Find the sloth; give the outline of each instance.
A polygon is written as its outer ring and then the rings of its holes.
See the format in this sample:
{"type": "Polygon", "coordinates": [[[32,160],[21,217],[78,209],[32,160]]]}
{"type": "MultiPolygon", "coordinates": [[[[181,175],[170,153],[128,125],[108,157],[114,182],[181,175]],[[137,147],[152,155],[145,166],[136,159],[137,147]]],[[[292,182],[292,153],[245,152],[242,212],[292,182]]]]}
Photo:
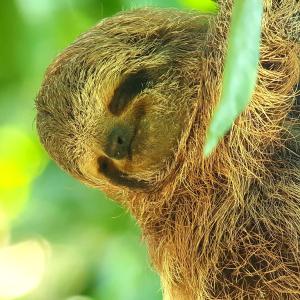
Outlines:
{"type": "Polygon", "coordinates": [[[300,2],[295,0],[265,0],[257,83],[249,105],[234,123],[232,127],[209,158],[203,158],[203,147],[209,122],[220,95],[232,4],[231,0],[220,1],[218,15],[202,14],[196,11],[182,11],[174,9],[142,8],[123,12],[104,20],[81,36],[60,54],[48,68],[36,100],[37,116],[37,127],[41,142],[49,154],[60,167],[85,184],[103,191],[110,197],[121,203],[135,218],[141,229],[153,266],[160,275],[165,299],[185,300],[216,299],[300,299],[300,101],[299,92],[300,70],[300,2]]]}

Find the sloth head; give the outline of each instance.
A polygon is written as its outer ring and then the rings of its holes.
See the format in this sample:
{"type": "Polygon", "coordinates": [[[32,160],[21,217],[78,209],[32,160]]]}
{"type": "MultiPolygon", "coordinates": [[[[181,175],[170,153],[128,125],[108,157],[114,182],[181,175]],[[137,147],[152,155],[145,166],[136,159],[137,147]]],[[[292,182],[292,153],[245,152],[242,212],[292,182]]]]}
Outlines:
{"type": "Polygon", "coordinates": [[[208,17],[192,12],[182,12],[175,10],[159,10],[153,9],[140,9],[122,13],[102,22],[81,36],[58,56],[48,69],[43,83],[36,100],[37,114],[37,126],[41,141],[52,158],[64,169],[80,180],[95,187],[117,187],[135,189],[147,188],[171,164],[184,129],[196,104],[201,59],[205,50],[203,46],[208,24],[208,17]]]}

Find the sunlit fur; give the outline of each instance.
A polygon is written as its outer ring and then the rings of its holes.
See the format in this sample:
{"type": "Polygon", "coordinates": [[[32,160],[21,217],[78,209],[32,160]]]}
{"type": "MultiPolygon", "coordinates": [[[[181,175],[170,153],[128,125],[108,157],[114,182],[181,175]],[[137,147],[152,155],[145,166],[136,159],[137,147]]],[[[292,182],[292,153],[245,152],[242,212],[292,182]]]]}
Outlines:
{"type": "Polygon", "coordinates": [[[82,36],[59,56],[49,68],[37,99],[37,124],[42,143],[60,166],[85,183],[104,190],[128,208],[140,225],[153,265],[161,277],[165,299],[185,300],[220,299],[300,299],[300,109],[295,92],[300,78],[300,2],[295,0],[265,1],[260,64],[257,85],[251,102],[210,158],[203,159],[203,144],[208,124],[220,94],[227,35],[232,4],[230,0],[222,0],[218,17],[168,10],[145,9],[122,13],[101,23],[82,36]],[[147,188],[129,188],[111,183],[100,171],[96,159],[104,154],[102,149],[107,130],[122,118],[128,123],[133,122],[132,112],[142,102],[145,108],[144,122],[132,160],[114,161],[115,167],[136,180],[148,182],[147,188]],[[114,117],[107,110],[108,104],[124,73],[142,68],[156,70],[159,82],[138,96],[122,117],[114,117]]]}

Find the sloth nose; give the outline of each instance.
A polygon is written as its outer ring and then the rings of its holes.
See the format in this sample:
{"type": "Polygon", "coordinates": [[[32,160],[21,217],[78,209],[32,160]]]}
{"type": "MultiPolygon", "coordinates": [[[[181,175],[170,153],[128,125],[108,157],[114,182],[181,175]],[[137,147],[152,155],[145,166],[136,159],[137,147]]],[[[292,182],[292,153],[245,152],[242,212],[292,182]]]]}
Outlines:
{"type": "Polygon", "coordinates": [[[111,158],[119,160],[130,156],[130,145],[132,140],[133,134],[132,129],[121,126],[117,126],[112,129],[112,130],[108,137],[107,143],[105,149],[105,154],[111,158]]]}

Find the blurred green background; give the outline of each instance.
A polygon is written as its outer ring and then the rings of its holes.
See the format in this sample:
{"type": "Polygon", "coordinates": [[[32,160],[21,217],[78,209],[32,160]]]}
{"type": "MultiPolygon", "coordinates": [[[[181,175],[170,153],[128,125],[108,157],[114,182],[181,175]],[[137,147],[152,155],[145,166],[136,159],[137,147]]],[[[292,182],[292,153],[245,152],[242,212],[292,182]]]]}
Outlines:
{"type": "Polygon", "coordinates": [[[31,300],[85,300],[90,299],[109,300],[162,299],[159,278],[152,269],[138,229],[134,221],[123,208],[100,192],[86,187],[72,179],[51,162],[39,143],[36,133],[34,100],[43,77],[43,73],[54,57],[81,33],[87,30],[101,19],[122,10],[147,5],[184,8],[195,8],[207,11],[214,9],[214,4],[208,0],[167,0],[163,1],[115,0],[11,0],[0,2],[0,35],[1,39],[0,54],[0,160],[0,300],[14,299],[31,300]]]}

